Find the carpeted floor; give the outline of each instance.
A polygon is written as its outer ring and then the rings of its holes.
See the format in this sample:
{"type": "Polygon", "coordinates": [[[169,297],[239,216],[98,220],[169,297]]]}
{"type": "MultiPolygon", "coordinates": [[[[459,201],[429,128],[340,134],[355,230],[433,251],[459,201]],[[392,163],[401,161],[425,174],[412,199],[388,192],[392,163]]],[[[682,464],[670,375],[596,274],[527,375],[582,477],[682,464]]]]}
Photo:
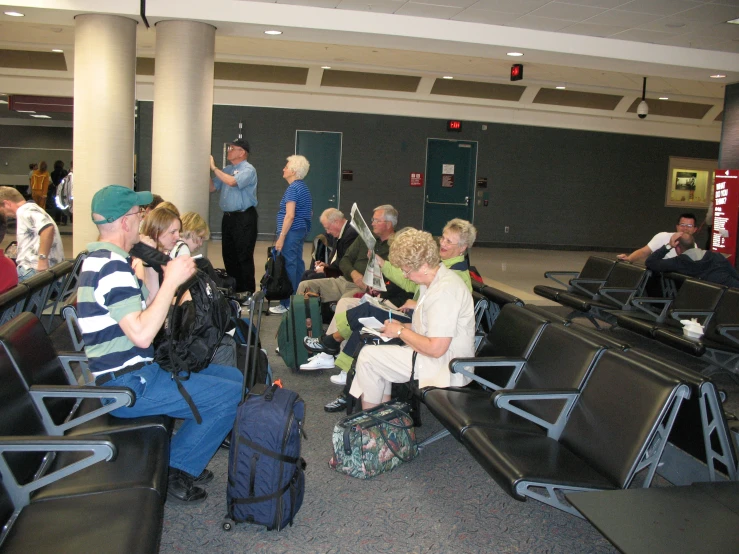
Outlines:
{"type": "MultiPolygon", "coordinates": [[[[207,486],[209,496],[205,503],[195,506],[166,503],[161,553],[201,552],[336,553],[370,552],[497,553],[582,553],[615,552],[608,542],[587,522],[533,501],[519,502],[504,493],[480,467],[462,445],[450,437],[432,444],[415,460],[391,472],[366,481],[351,478],[329,469],[327,462],[332,453],[331,435],[334,424],[343,415],[325,413],[322,406],[337,395],[341,388],[329,382],[331,371],[295,374],[286,368],[275,351],[278,316],[263,318],[261,338],[276,376],[282,379],[285,386],[296,391],[305,399],[307,407],[307,440],[303,440],[303,456],[307,462],[305,501],[293,526],[279,532],[267,532],[263,528],[245,524],[225,533],[221,527],[226,508],[227,450],[218,451],[208,467],[215,473],[215,480],[207,486]]],[[[442,428],[426,410],[418,437],[423,438],[442,428]]]]}

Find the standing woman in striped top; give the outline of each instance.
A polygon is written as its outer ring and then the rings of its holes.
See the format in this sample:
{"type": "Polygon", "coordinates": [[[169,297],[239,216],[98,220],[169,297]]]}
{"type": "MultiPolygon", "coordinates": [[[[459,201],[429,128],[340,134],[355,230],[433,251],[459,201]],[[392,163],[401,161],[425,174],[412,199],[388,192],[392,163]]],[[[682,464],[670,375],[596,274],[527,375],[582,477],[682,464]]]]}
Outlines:
{"type": "MultiPolygon", "coordinates": [[[[311,229],[312,207],[312,198],[308,188],[302,179],[307,175],[310,165],[308,161],[304,156],[294,155],[287,158],[287,163],[283,170],[283,178],[287,181],[288,186],[282,198],[277,216],[277,230],[278,238],[274,247],[285,257],[286,269],[294,291],[297,289],[301,277],[305,270],[305,265],[303,259],[303,244],[307,235],[311,229]]],[[[286,312],[290,302],[289,298],[281,301],[280,305],[270,308],[271,313],[281,313],[286,312]]]]}

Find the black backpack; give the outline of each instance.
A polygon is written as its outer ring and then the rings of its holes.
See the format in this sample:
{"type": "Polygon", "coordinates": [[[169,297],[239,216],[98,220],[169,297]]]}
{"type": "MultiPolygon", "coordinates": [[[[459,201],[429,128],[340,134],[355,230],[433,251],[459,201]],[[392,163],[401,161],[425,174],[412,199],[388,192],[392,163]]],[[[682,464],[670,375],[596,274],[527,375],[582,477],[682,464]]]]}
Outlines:
{"type": "MultiPolygon", "coordinates": [[[[214,282],[204,271],[197,270],[194,276],[187,282],[179,287],[174,303],[170,308],[163,327],[154,342],[155,347],[154,362],[159,364],[162,369],[171,373],[182,395],[188,402],[198,423],[202,420],[189,395],[180,382],[189,379],[190,373],[200,371],[208,366],[231,321],[231,309],[227,301],[214,282]],[[183,295],[189,291],[192,300],[182,301],[183,295]]],[[[153,267],[160,267],[171,261],[169,257],[143,243],[139,243],[129,252],[153,267]]]]}
{"type": "Polygon", "coordinates": [[[268,258],[265,267],[265,273],[260,282],[261,289],[264,291],[267,300],[281,300],[289,298],[293,291],[292,285],[289,279],[286,268],[284,256],[273,247],[268,247],[268,258]]]}

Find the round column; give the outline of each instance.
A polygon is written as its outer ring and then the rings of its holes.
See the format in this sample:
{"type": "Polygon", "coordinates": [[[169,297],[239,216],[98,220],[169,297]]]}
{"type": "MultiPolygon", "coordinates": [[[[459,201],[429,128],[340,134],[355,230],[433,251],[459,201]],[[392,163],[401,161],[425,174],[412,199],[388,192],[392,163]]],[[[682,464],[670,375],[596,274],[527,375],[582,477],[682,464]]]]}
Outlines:
{"type": "Polygon", "coordinates": [[[153,192],[174,203],[182,213],[193,211],[200,213],[207,221],[209,212],[209,158],[211,149],[214,72],[215,28],[199,21],[161,21],[156,25],[155,86],[154,90],[151,187],[153,192]]]}
{"type": "Polygon", "coordinates": [[[136,21],[119,16],[86,14],[75,17],[74,102],[74,137],[73,142],[75,214],[73,228],[73,252],[64,252],[67,257],[75,255],[98,237],[97,227],[91,222],[90,209],[92,197],[98,190],[110,184],[133,187],[134,159],[134,123],[136,44],[136,21]]]}

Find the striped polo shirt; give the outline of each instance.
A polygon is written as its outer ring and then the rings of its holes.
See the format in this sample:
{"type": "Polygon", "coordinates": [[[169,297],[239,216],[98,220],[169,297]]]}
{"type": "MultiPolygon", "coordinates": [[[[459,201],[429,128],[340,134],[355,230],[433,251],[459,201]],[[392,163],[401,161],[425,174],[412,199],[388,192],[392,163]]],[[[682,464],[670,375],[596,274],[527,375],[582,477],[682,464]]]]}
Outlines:
{"type": "Polygon", "coordinates": [[[312,197],[310,191],[303,180],[295,180],[287,188],[282,198],[277,216],[277,234],[280,235],[282,230],[284,220],[286,213],[286,206],[288,202],[295,202],[295,217],[290,230],[298,230],[305,229],[308,234],[311,228],[312,208],[312,197]]]}
{"type": "Polygon", "coordinates": [[[148,292],[132,269],[128,253],[113,244],[102,242],[88,244],[89,255],[83,263],[80,275],[77,297],[77,312],[91,371],[96,376],[139,363],[153,360],[154,347],[142,348],[136,347],[124,333],[119,324],[120,320],[128,314],[143,311],[146,306],[145,302],[148,292]]]}

